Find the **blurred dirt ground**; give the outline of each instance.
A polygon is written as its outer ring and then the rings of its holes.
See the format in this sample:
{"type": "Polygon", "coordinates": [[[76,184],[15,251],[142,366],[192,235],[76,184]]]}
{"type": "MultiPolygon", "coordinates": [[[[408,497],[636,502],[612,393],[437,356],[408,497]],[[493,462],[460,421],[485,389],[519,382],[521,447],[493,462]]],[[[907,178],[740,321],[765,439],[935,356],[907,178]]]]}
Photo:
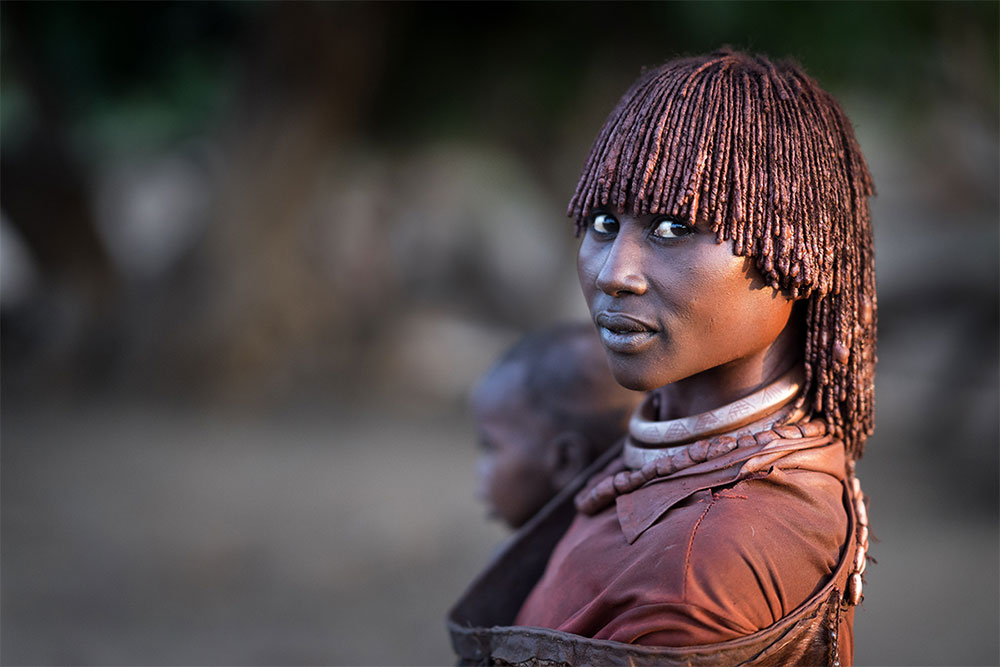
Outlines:
{"type": "MultiPolygon", "coordinates": [[[[21,405],[6,400],[3,423],[3,664],[193,665],[228,664],[444,665],[453,663],[443,620],[446,609],[507,534],[485,518],[473,495],[473,430],[460,411],[302,409],[255,415],[234,411],[209,413],[122,400],[94,399],[88,402],[21,405]]],[[[878,564],[869,568],[865,603],[856,620],[857,665],[996,665],[998,650],[998,527],[995,506],[977,509],[950,502],[933,488],[940,472],[903,458],[905,427],[884,423],[858,470],[870,498],[878,564]]],[[[889,374],[880,381],[883,393],[900,393],[903,385],[889,374]]]]}
{"type": "Polygon", "coordinates": [[[199,415],[146,406],[100,405],[4,410],[4,466],[3,491],[4,664],[444,664],[450,661],[442,618],[446,607],[505,534],[487,521],[472,497],[475,449],[462,421],[368,414],[336,419],[321,413],[265,418],[199,415]]]}

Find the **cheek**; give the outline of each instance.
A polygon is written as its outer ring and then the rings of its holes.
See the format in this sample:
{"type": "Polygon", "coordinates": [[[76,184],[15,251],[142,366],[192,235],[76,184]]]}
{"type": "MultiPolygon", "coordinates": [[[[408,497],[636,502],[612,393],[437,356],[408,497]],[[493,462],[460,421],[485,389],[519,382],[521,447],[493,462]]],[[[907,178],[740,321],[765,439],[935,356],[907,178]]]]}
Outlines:
{"type": "Polygon", "coordinates": [[[518,460],[507,453],[502,453],[491,457],[483,473],[482,480],[491,497],[498,497],[508,492],[512,485],[516,483],[518,475],[518,460]]]}
{"type": "Polygon", "coordinates": [[[577,254],[577,273],[579,282],[582,290],[585,296],[590,295],[595,288],[595,283],[597,275],[600,269],[599,263],[599,259],[591,244],[585,236],[581,244],[577,254]]]}
{"type": "Polygon", "coordinates": [[[714,306],[716,323],[732,328],[739,333],[739,337],[749,340],[754,338],[770,340],[777,336],[787,323],[791,312],[793,301],[771,287],[764,284],[758,273],[745,258],[732,257],[715,275],[715,292],[718,296],[714,306]]]}
{"type": "Polygon", "coordinates": [[[725,339],[748,342],[752,339],[768,338],[780,332],[787,322],[791,312],[793,301],[765,284],[749,259],[733,255],[727,243],[703,247],[677,275],[686,275],[690,322],[700,322],[699,328],[716,340],[725,339]]]}

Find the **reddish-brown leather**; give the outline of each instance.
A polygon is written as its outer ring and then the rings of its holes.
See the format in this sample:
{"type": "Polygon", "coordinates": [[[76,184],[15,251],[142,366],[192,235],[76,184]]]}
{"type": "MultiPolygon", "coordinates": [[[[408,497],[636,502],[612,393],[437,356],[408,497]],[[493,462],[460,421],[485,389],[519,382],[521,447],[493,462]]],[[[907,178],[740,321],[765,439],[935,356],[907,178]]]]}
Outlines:
{"type": "Polygon", "coordinates": [[[853,647],[851,628],[853,610],[842,602],[854,550],[855,517],[845,477],[843,447],[826,437],[770,443],[764,453],[736,463],[743,475],[731,480],[733,466],[722,465],[684,477],[688,495],[677,493],[678,478],[648,485],[592,516],[577,515],[542,575],[538,551],[551,545],[570,517],[571,489],[521,531],[455,607],[449,619],[453,643],[461,659],[471,664],[850,664],[853,647]],[[512,611],[536,579],[538,583],[515,619],[512,611]],[[629,526],[636,536],[631,544],[625,536],[629,526]]]}

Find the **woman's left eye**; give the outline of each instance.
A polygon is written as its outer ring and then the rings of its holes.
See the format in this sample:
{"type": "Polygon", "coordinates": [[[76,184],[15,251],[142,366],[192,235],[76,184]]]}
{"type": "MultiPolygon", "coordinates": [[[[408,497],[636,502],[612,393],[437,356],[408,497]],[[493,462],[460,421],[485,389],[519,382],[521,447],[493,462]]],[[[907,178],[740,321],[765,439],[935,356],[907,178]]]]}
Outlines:
{"type": "Polygon", "coordinates": [[[679,238],[693,233],[693,229],[685,223],[669,218],[662,218],[654,222],[652,229],[652,234],[657,237],[661,238],[670,239],[679,238]]]}

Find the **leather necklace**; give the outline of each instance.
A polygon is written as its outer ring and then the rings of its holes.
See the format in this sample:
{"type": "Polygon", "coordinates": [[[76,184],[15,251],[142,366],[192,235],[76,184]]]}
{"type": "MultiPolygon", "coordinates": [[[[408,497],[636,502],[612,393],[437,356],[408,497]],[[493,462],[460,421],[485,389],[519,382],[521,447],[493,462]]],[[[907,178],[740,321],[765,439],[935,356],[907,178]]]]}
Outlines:
{"type": "Polygon", "coordinates": [[[653,479],[666,476],[694,465],[726,454],[735,449],[766,445],[775,440],[821,436],[827,433],[827,424],[819,419],[800,423],[804,412],[792,401],[800,392],[802,385],[802,369],[798,365],[774,382],[748,396],[705,413],[668,421],[653,421],[650,416],[653,412],[652,398],[647,399],[633,414],[622,457],[624,469],[583,490],[576,498],[577,508],[588,515],[598,511],[619,495],[634,491],[653,479]]]}

